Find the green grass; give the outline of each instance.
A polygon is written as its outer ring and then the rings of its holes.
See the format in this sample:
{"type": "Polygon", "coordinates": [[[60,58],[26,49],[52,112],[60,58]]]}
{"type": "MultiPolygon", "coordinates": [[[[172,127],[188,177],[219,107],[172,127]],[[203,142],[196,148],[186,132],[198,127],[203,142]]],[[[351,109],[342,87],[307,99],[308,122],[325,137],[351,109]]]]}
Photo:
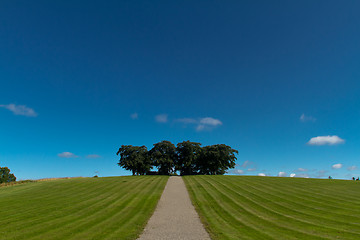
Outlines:
{"type": "Polygon", "coordinates": [[[186,176],[184,179],[193,202],[203,223],[213,239],[344,239],[360,239],[360,182],[339,180],[288,178],[243,176],[186,176]]]}
{"type": "Polygon", "coordinates": [[[143,229],[153,212],[166,184],[168,177],[162,176],[130,176],[128,177],[86,178],[65,179],[33,182],[10,186],[0,187],[0,239],[24,239],[28,240],[37,239],[72,239],[76,240],[85,239],[136,239],[143,229]]]}

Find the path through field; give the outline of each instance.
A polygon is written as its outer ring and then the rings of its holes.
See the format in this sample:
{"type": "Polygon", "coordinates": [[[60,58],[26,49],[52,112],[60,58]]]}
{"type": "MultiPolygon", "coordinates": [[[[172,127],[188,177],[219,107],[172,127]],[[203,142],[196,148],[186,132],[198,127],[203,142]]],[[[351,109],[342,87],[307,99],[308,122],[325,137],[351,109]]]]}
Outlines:
{"type": "Polygon", "coordinates": [[[201,223],[197,213],[194,208],[191,202],[186,188],[182,178],[173,176],[169,178],[166,186],[153,215],[150,219],[143,233],[138,240],[157,239],[185,239],[189,240],[211,239],[201,223]]]}

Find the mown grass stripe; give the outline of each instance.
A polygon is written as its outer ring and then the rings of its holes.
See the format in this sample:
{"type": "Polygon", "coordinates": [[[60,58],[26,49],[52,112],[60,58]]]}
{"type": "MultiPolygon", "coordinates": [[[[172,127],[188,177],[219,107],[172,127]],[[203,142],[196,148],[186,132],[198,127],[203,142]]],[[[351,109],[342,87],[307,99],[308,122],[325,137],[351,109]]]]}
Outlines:
{"type": "MultiPolygon", "coordinates": [[[[287,239],[309,238],[313,238],[324,239],[316,234],[310,233],[289,227],[286,223],[289,221],[297,221],[289,216],[285,216],[271,209],[264,207],[250,199],[239,194],[235,192],[223,185],[228,191],[227,192],[223,190],[219,187],[213,186],[209,181],[209,183],[214,189],[222,194],[222,200],[225,200],[223,205],[229,205],[233,212],[240,208],[243,210],[242,214],[250,224],[261,231],[267,232],[274,238],[278,238],[279,234],[287,239]],[[286,220],[281,224],[275,222],[270,221],[272,220],[278,220],[281,219],[286,220]],[[233,196],[229,196],[229,192],[233,192],[233,196]],[[237,199],[235,201],[231,199],[237,199]],[[238,198],[241,197],[241,200],[238,198]]],[[[205,179],[206,182],[209,179],[205,179]]]]}
{"type": "MultiPolygon", "coordinates": [[[[38,214],[39,218],[36,218],[36,224],[33,219],[33,221],[27,224],[24,224],[24,222],[20,222],[21,227],[21,234],[23,235],[29,231],[31,231],[38,230],[37,225],[40,228],[48,227],[52,221],[56,221],[62,218],[63,217],[67,218],[70,216],[66,213],[71,213],[71,215],[87,207],[86,205],[82,207],[78,207],[80,206],[78,205],[83,203],[77,199],[76,194],[75,196],[70,193],[74,192],[72,191],[68,192],[62,192],[63,196],[68,196],[75,200],[76,201],[71,203],[74,203],[65,207],[64,208],[65,204],[60,201],[60,208],[56,211],[62,215],[63,216],[57,216],[53,214],[53,212],[52,211],[49,217],[49,214],[42,214],[40,211],[38,214]]],[[[102,186],[102,190],[110,189],[113,188],[114,183],[107,185],[106,187],[102,186]]],[[[79,189],[77,187],[77,191],[82,190],[81,192],[87,192],[83,190],[89,190],[84,188],[86,186],[83,186],[83,187],[79,189]]],[[[50,212],[49,208],[45,208],[44,212],[50,212]]],[[[96,204],[100,204],[102,202],[100,201],[96,201],[96,204]]],[[[13,228],[14,227],[18,226],[16,224],[12,224],[13,228]]],[[[52,202],[48,199],[46,199],[46,202],[52,202]]],[[[65,202],[72,202],[69,200],[65,202]]],[[[97,187],[96,189],[98,191],[99,191],[97,187]]],[[[91,198],[89,199],[93,199],[95,198],[91,198]]],[[[59,203],[59,201],[55,202],[59,203]]],[[[98,186],[101,187],[101,185],[98,186]]],[[[64,220],[67,221],[67,219],[64,220]]],[[[91,196],[90,194],[89,197],[91,196]]]]}
{"type": "Polygon", "coordinates": [[[76,235],[73,235],[71,239],[81,239],[87,236],[88,232],[92,232],[97,233],[100,229],[105,231],[111,224],[115,222],[115,218],[119,218],[119,216],[131,222],[131,218],[135,216],[132,209],[135,209],[140,212],[140,203],[144,204],[148,199],[142,196],[147,195],[152,192],[157,188],[157,185],[149,181],[145,186],[138,187],[139,189],[136,194],[136,197],[130,198],[125,202],[121,201],[117,201],[110,205],[105,209],[97,213],[98,217],[91,217],[89,221],[87,221],[86,225],[76,228],[76,235]],[[105,211],[109,209],[111,211],[105,211]]]}
{"type": "Polygon", "coordinates": [[[139,233],[150,216],[152,209],[144,215],[136,210],[141,209],[145,212],[144,206],[154,208],[167,181],[167,177],[159,176],[136,176],[134,177],[120,177],[91,179],[93,178],[61,180],[56,180],[39,184],[29,185],[20,189],[13,189],[16,185],[7,187],[6,191],[2,190],[0,196],[0,213],[7,217],[5,224],[0,224],[0,237],[6,239],[68,239],[74,236],[78,236],[74,239],[86,239],[103,238],[96,232],[102,228],[108,235],[121,230],[127,236],[134,236],[139,233]],[[126,221],[125,216],[129,219],[134,227],[129,229],[123,229],[115,223],[119,221],[126,221]],[[134,207],[124,210],[126,205],[132,203],[134,207]],[[150,197],[156,192],[160,193],[155,197],[150,197]],[[48,211],[57,209],[57,212],[48,211]],[[7,203],[6,207],[1,203],[7,203]],[[7,213],[15,213],[15,216],[7,213]]]}
{"type": "Polygon", "coordinates": [[[352,225],[359,225],[360,218],[356,216],[353,216],[353,213],[344,208],[337,208],[336,205],[325,204],[321,205],[322,204],[312,200],[310,191],[307,197],[299,197],[296,195],[286,193],[286,189],[279,189],[278,187],[275,189],[268,186],[264,186],[253,181],[250,186],[250,184],[247,185],[247,188],[253,188],[255,191],[252,192],[260,192],[278,199],[278,200],[282,202],[282,206],[286,208],[295,210],[300,213],[307,215],[312,218],[319,218],[318,220],[331,222],[336,225],[344,223],[352,225]],[[340,209],[344,212],[344,210],[346,214],[338,214],[333,210],[340,209]],[[333,213],[330,217],[328,214],[329,209],[331,209],[333,213]],[[348,218],[347,222],[341,221],[344,217],[348,218]],[[304,202],[308,202],[308,205],[305,205],[304,202]],[[264,191],[267,189],[272,191],[264,191]],[[276,196],[275,193],[279,193],[276,196]],[[313,213],[316,211],[316,214],[313,213]]]}
{"type": "Polygon", "coordinates": [[[93,237],[93,239],[112,239],[108,235],[113,235],[115,239],[127,239],[131,237],[135,237],[141,232],[127,231],[131,228],[140,228],[142,229],[145,225],[144,216],[151,215],[156,206],[157,201],[160,197],[163,189],[158,187],[164,183],[160,182],[165,179],[163,178],[152,183],[152,188],[150,187],[147,192],[143,192],[140,194],[145,196],[139,199],[136,204],[136,206],[131,206],[139,211],[139,214],[133,214],[132,211],[127,211],[124,213],[119,211],[116,214],[97,225],[93,226],[91,230],[96,233],[93,237]],[[121,234],[117,234],[117,230],[121,231],[121,234]],[[151,199],[155,199],[156,201],[151,201],[151,199]],[[129,235],[126,233],[133,233],[129,235]],[[121,228],[118,227],[121,226],[121,228]]]}
{"type": "MultiPolygon", "coordinates": [[[[64,233],[71,233],[71,235],[79,231],[78,229],[82,228],[86,229],[86,224],[91,220],[100,221],[99,216],[107,209],[111,207],[118,202],[125,204],[132,199],[130,194],[126,193],[120,197],[116,194],[107,194],[108,196],[104,198],[102,197],[98,200],[97,200],[96,204],[90,207],[85,207],[79,210],[84,212],[80,215],[76,215],[72,213],[66,215],[64,219],[60,222],[56,222],[56,219],[51,221],[46,221],[46,227],[38,230],[37,232],[34,232],[30,235],[23,235],[28,238],[31,236],[35,237],[39,235],[44,236],[50,236],[55,234],[58,239],[66,238],[68,236],[64,233]],[[43,230],[46,229],[46,231],[43,230]]],[[[137,184],[137,180],[128,186],[124,190],[134,191],[135,188],[133,186],[137,184]]],[[[140,181],[140,186],[147,186],[148,182],[144,181],[140,181]]],[[[110,184],[111,188],[114,188],[116,182],[110,184]]],[[[138,191],[132,193],[137,194],[140,190],[138,191]]]]}
{"type": "MultiPolygon", "coordinates": [[[[247,232],[246,233],[252,236],[256,236],[257,238],[266,239],[273,239],[272,237],[259,230],[255,228],[247,221],[241,215],[233,215],[231,211],[227,206],[226,203],[222,202],[220,203],[221,200],[224,200],[218,195],[222,193],[220,193],[212,190],[213,188],[209,186],[205,179],[201,179],[203,180],[198,182],[198,183],[201,187],[203,191],[207,192],[207,199],[211,199],[215,204],[216,206],[214,209],[218,215],[219,217],[223,218],[225,222],[229,222],[236,223],[238,227],[240,225],[242,229],[244,229],[243,233],[247,232]],[[217,211],[218,207],[222,207],[220,211],[217,211]],[[207,184],[207,186],[204,185],[207,184]]],[[[242,214],[246,213],[246,210],[242,208],[242,214]]]]}
{"type": "MultiPolygon", "coordinates": [[[[301,228],[299,229],[311,229],[311,235],[317,235],[322,234],[316,232],[324,232],[324,231],[328,234],[336,235],[339,229],[337,224],[329,225],[329,220],[326,224],[325,222],[325,226],[320,226],[317,224],[325,219],[321,218],[313,220],[313,218],[308,218],[307,214],[303,214],[293,209],[285,207],[279,204],[274,201],[267,201],[273,206],[269,207],[265,207],[264,202],[269,200],[253,193],[251,201],[255,201],[257,197],[258,198],[262,199],[257,202],[258,207],[263,208],[258,214],[264,213],[268,211],[274,215],[273,220],[278,222],[282,219],[281,225],[285,227],[290,223],[288,222],[294,222],[293,226],[294,225],[299,226],[300,224],[301,228]]],[[[358,233],[351,231],[351,227],[350,229],[342,229],[343,234],[351,233],[352,236],[358,234],[358,233]]],[[[229,191],[233,191],[231,187],[223,186],[229,190],[229,191]]],[[[293,231],[298,232],[299,228],[295,229],[290,227],[293,231]]],[[[242,193],[247,192],[247,190],[243,189],[241,191],[242,193]]],[[[306,234],[310,234],[305,231],[300,231],[306,234]]],[[[231,182],[227,183],[235,187],[231,182]]],[[[237,191],[233,193],[238,194],[237,191]]],[[[280,200],[281,202],[285,200],[280,200]]]]}
{"type": "MultiPolygon", "coordinates": [[[[326,202],[326,198],[319,202],[319,193],[323,196],[332,195],[341,193],[343,188],[350,195],[350,199],[355,199],[360,197],[358,186],[345,181],[332,182],[307,179],[274,178],[254,177],[219,176],[188,176],[184,178],[195,206],[214,239],[243,239],[244,230],[240,228],[234,233],[234,227],[239,223],[234,220],[220,222],[211,220],[218,217],[220,211],[225,211],[244,222],[261,231],[276,239],[360,239],[360,227],[358,222],[352,224],[351,220],[359,219],[352,215],[348,208],[349,202],[342,203],[338,200],[337,205],[333,202],[334,198],[330,198],[330,203],[326,202]],[[285,191],[294,185],[302,188],[301,193],[285,191]],[[212,204],[213,211],[208,211],[209,200],[210,196],[212,201],[216,199],[217,204],[212,204]],[[335,182],[337,191],[333,190],[327,193],[326,188],[331,187],[335,182]],[[334,213],[330,210],[338,205],[334,213]],[[317,207],[321,210],[316,213],[317,207]]],[[[245,238],[259,239],[259,237],[251,234],[245,238]]],[[[355,204],[355,209],[359,209],[359,202],[355,204]]]]}

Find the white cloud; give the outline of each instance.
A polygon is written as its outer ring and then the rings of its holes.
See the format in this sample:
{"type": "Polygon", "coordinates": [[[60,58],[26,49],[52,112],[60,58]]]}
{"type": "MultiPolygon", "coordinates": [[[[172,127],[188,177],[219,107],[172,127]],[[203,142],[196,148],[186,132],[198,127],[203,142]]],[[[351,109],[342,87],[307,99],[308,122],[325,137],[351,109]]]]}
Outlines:
{"type": "Polygon", "coordinates": [[[266,176],[266,174],[264,173],[258,173],[258,176],[266,176]]]}
{"type": "Polygon", "coordinates": [[[222,122],[220,120],[209,117],[204,118],[200,119],[200,124],[211,126],[215,126],[222,125],[222,122]]]}
{"type": "Polygon", "coordinates": [[[243,174],[244,172],[244,171],[240,169],[236,169],[232,171],[236,174],[243,174]]]}
{"type": "Polygon", "coordinates": [[[161,123],[167,123],[168,121],[168,115],[166,114],[158,114],[160,115],[156,115],[155,118],[156,122],[161,123]]]}
{"type": "Polygon", "coordinates": [[[4,108],[12,112],[13,112],[14,115],[21,115],[31,117],[36,117],[38,114],[31,108],[29,108],[24,105],[6,104],[8,105],[0,105],[0,107],[4,108]]]}
{"type": "Polygon", "coordinates": [[[138,113],[134,113],[129,116],[133,119],[138,119],[138,113]]]}
{"type": "Polygon", "coordinates": [[[91,159],[96,158],[101,158],[101,156],[96,154],[90,154],[85,157],[87,158],[93,158],[91,159]]]}
{"type": "Polygon", "coordinates": [[[317,119],[311,116],[308,116],[303,113],[300,117],[300,121],[305,122],[312,121],[310,122],[315,122],[316,120],[317,119]]]}
{"type": "Polygon", "coordinates": [[[223,124],[219,119],[217,119],[210,117],[207,117],[203,118],[196,118],[198,119],[192,118],[186,118],[176,119],[175,122],[179,122],[185,124],[192,124],[196,126],[195,129],[198,131],[208,130],[212,130],[214,128],[223,124]]]}
{"type": "Polygon", "coordinates": [[[218,126],[222,125],[222,122],[220,120],[209,117],[205,117],[207,118],[201,118],[197,127],[196,128],[197,131],[210,130],[218,126]]]}
{"type": "Polygon", "coordinates": [[[343,165],[340,163],[332,165],[332,169],[338,169],[342,168],[343,165]]]}
{"type": "Polygon", "coordinates": [[[291,173],[290,176],[291,177],[295,177],[297,175],[295,173],[291,173]]]}
{"type": "Polygon", "coordinates": [[[340,138],[341,137],[335,136],[337,135],[332,136],[328,135],[330,136],[320,136],[311,138],[307,144],[312,145],[334,145],[341,144],[345,142],[345,140],[340,138]]]}
{"type": "Polygon", "coordinates": [[[58,157],[65,158],[77,158],[78,156],[70,152],[61,152],[63,153],[59,153],[58,156],[58,157]]]}
{"type": "Polygon", "coordinates": [[[286,172],[279,172],[278,175],[278,177],[286,177],[287,176],[286,172]]]}
{"type": "Polygon", "coordinates": [[[350,172],[351,171],[358,169],[356,168],[358,167],[354,165],[347,168],[350,172]]]}

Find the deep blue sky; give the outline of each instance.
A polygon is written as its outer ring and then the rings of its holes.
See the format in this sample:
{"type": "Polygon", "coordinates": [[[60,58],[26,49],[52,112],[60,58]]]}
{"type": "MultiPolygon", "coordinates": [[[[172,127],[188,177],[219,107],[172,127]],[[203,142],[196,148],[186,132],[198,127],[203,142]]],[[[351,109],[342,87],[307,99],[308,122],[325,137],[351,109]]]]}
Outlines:
{"type": "Polygon", "coordinates": [[[118,158],[115,153],[122,144],[145,145],[149,148],[158,141],[169,140],[175,143],[186,140],[201,142],[205,145],[223,143],[239,150],[237,173],[256,175],[262,173],[274,176],[294,173],[298,176],[347,178],[360,175],[360,128],[360,24],[360,1],[121,1],[12,1],[0,2],[0,166],[8,166],[19,179],[74,176],[109,176],[130,174],[116,165],[118,158]]]}

